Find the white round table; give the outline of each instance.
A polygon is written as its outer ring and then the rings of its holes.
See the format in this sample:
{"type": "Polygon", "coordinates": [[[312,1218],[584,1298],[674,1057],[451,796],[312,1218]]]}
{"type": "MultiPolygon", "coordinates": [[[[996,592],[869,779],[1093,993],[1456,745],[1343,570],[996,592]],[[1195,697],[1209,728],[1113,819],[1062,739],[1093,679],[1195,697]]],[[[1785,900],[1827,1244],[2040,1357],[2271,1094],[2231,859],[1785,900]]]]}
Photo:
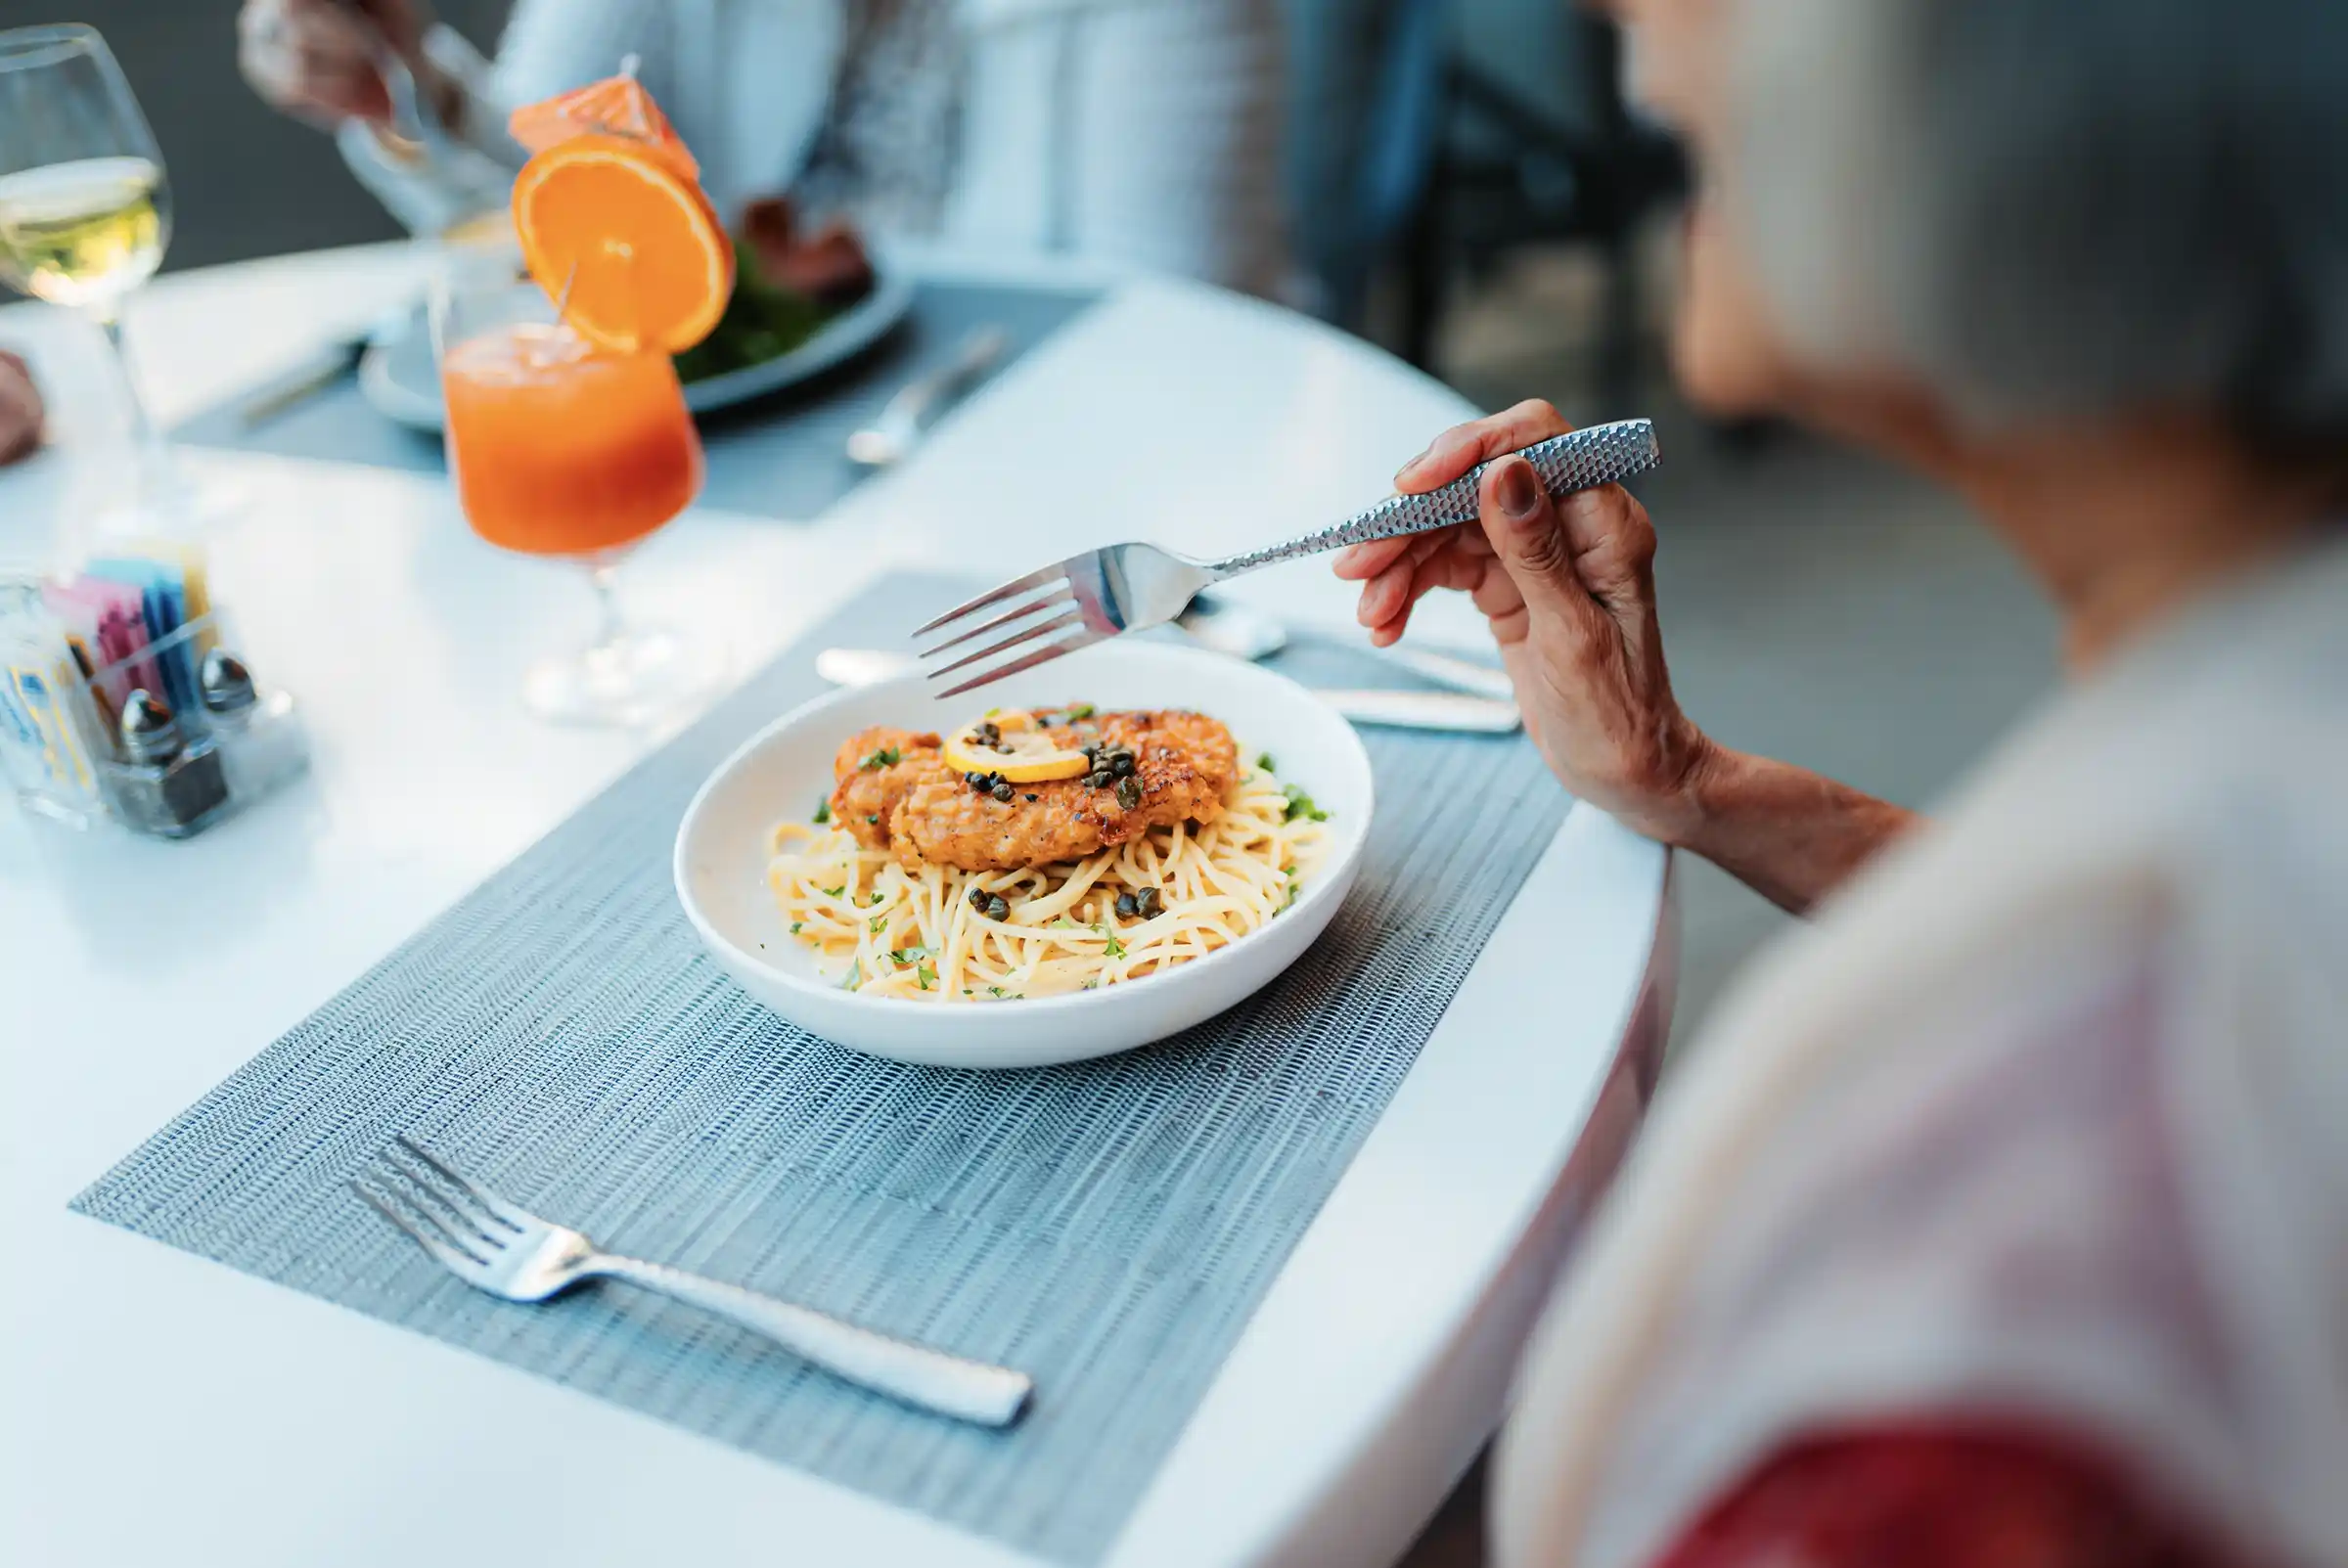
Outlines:
{"type": "MultiPolygon", "coordinates": [[[[540,726],[515,695],[530,657],[590,628],[588,595],[566,571],[495,554],[469,535],[443,480],[357,468],[189,452],[191,468],[234,481],[244,509],[212,536],[215,595],[236,609],[251,656],[302,695],[314,729],[314,773],[289,795],[184,845],[35,823],[0,803],[0,1144],[8,1167],[0,1190],[0,1530],[12,1560],[48,1568],[309,1568],[418,1564],[1004,1565],[1027,1559],[843,1489],[68,1212],[79,1188],[612,778],[651,741],[540,726]]],[[[1585,1209],[1637,1125],[1666,1030],[1671,975],[1668,856],[1593,809],[1573,809],[1406,1082],[1285,1269],[1106,1561],[1114,1567],[1384,1563],[1405,1546],[1496,1425],[1514,1360],[1585,1209]]],[[[816,518],[781,520],[698,511],[663,531],[628,569],[626,591],[647,612],[721,628],[746,669],[865,579],[906,563],[1001,573],[1117,538],[1160,538],[1214,554],[1354,511],[1435,430],[1471,413],[1456,395],[1361,343],[1275,308],[1185,284],[1130,278],[955,414],[914,460],[816,518]]],[[[129,331],[158,414],[171,421],[243,386],[416,286],[416,258],[386,246],[285,259],[165,279],[135,303],[129,331]]],[[[60,446],[0,479],[0,561],[39,558],[63,516],[117,460],[102,441],[103,365],[83,324],[23,305],[0,311],[0,343],[29,346],[64,414],[60,446]]],[[[1246,579],[1234,594],[1291,618],[1350,624],[1350,594],[1315,562],[1246,579]]],[[[1470,642],[1478,627],[1461,605],[1436,606],[1433,628],[1470,642]]]]}

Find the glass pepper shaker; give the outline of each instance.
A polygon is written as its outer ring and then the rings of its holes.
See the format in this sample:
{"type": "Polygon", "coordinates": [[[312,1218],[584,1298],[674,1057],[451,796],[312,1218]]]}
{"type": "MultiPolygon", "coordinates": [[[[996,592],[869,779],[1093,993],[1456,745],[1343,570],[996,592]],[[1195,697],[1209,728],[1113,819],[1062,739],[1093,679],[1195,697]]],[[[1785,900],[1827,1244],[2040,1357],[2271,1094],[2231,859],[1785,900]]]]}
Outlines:
{"type": "Polygon", "coordinates": [[[188,836],[201,829],[229,800],[229,790],[216,741],[207,735],[189,739],[167,703],[143,688],[130,692],[117,726],[121,761],[107,768],[114,807],[126,823],[140,830],[171,837],[188,836]]]}

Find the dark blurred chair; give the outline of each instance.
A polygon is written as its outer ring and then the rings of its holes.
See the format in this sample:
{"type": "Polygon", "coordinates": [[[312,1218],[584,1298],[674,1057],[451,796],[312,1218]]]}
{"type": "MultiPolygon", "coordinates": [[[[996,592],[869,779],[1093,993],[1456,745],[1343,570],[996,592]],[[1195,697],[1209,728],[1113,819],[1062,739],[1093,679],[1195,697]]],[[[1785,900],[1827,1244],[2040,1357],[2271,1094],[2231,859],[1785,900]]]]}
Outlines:
{"type": "Polygon", "coordinates": [[[1553,0],[1537,8],[1479,0],[1289,0],[1297,108],[1291,175],[1300,252],[1321,286],[1324,314],[1354,331],[1365,326],[1372,282],[1390,269],[1402,285],[1397,348],[1416,365],[1429,369],[1444,299],[1455,278],[1487,276],[1510,250],[1535,244],[1586,243],[1599,249],[1608,280],[1596,380],[1607,403],[1626,407],[1635,395],[1642,311],[1634,241],[1644,218],[1684,192],[1685,169],[1672,142],[1629,114],[1621,91],[1619,38],[1612,25],[1553,0]]]}

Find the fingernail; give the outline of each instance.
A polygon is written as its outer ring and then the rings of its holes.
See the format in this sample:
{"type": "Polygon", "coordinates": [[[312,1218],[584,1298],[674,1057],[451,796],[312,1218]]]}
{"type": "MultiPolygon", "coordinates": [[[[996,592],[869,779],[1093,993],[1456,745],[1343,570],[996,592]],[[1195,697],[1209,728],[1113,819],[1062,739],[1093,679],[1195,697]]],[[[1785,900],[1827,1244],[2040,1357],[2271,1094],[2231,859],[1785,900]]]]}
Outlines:
{"type": "Polygon", "coordinates": [[[1398,483],[1405,479],[1425,461],[1433,449],[1431,444],[1407,461],[1396,470],[1395,478],[1398,483]]]}
{"type": "Polygon", "coordinates": [[[1529,463],[1513,458],[1507,461],[1496,482],[1496,497],[1505,513],[1513,518],[1521,520],[1533,516],[1537,511],[1540,497],[1540,487],[1529,463]]]}

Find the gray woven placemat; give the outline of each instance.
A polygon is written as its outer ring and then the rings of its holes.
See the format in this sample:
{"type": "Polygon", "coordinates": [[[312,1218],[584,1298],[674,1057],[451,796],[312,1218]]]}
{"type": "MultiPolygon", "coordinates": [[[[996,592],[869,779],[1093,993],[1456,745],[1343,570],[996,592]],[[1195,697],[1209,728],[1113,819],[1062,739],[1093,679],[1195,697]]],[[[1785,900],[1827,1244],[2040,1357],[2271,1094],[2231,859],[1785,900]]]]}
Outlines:
{"type": "MultiPolygon", "coordinates": [[[[870,475],[844,458],[847,435],[871,421],[901,385],[949,360],[967,333],[985,324],[1003,327],[1011,344],[995,374],[1028,352],[1100,299],[1099,291],[934,282],[921,284],[906,320],[871,350],[807,383],[700,419],[706,461],[702,505],[796,519],[814,516],[870,475]]],[[[257,392],[251,389],[192,417],[171,430],[172,440],[201,446],[427,472],[446,470],[440,437],[406,428],[381,415],[366,401],[353,377],[256,426],[248,427],[240,412],[257,392]]]]}
{"type": "MultiPolygon", "coordinates": [[[[745,733],[816,692],[811,650],[874,624],[914,623],[952,601],[957,584],[901,578],[851,605],[194,1105],[74,1200],[76,1210],[588,1392],[1058,1562],[1091,1564],[1106,1551],[1277,1273],[1386,1104],[1568,804],[1523,740],[1370,734],[1379,804],[1357,887],[1328,932],[1285,978],[1218,1019],[1155,1048],[1085,1065],[998,1074],[918,1068],[866,1058],[812,1039],[749,1003],[700,952],[670,890],[670,838],[691,791],[745,733]],[[504,1304],[460,1285],[353,1199],[342,1184],[403,1130],[484,1182],[617,1249],[744,1282],[1035,1375],[1040,1397],[1031,1417],[1009,1433],[978,1432],[863,1394],[696,1312],[619,1288],[593,1288],[537,1308],[504,1304]]],[[[1319,652],[1304,678],[1365,684],[1354,654],[1319,652]]]]}

